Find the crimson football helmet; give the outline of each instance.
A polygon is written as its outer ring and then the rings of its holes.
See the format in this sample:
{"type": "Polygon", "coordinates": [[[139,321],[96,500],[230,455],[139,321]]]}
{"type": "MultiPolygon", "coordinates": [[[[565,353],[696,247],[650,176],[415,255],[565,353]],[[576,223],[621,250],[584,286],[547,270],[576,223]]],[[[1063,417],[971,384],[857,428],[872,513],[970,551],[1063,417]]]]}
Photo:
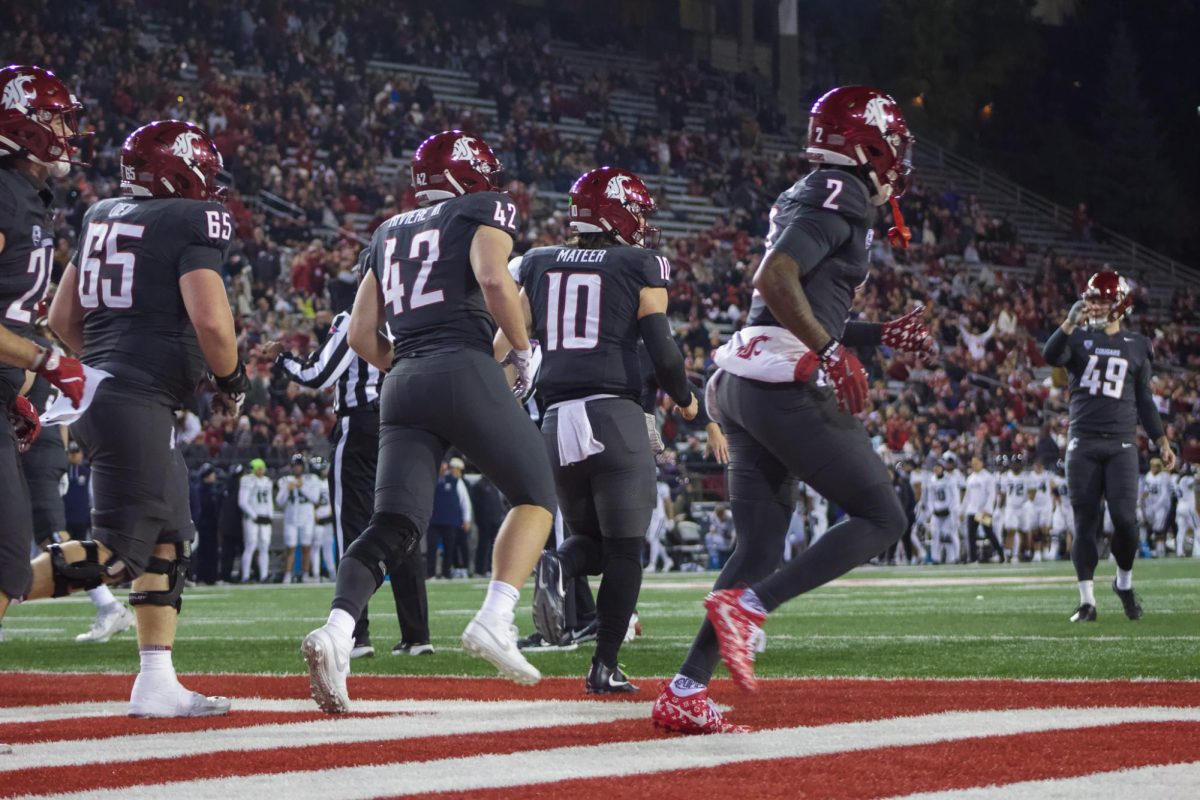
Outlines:
{"type": "Polygon", "coordinates": [[[412,181],[418,203],[425,205],[474,192],[498,190],[499,175],[504,169],[491,148],[482,140],[457,129],[432,135],[420,144],[413,156],[411,165],[412,181]]]}
{"type": "Polygon", "coordinates": [[[78,113],[83,107],[65,84],[50,71],[36,66],[11,65],[0,70],[0,156],[18,155],[26,157],[48,169],[52,177],[64,178],[73,164],[84,164],[72,158],[77,151],[71,140],[82,138],[78,132],[78,113]]]}
{"type": "Polygon", "coordinates": [[[1087,319],[1091,326],[1101,328],[1107,327],[1111,322],[1119,320],[1130,311],[1134,298],[1127,281],[1115,271],[1104,270],[1094,274],[1088,281],[1087,287],[1082,296],[1087,305],[1087,319]]]}
{"type": "Polygon", "coordinates": [[[191,123],[177,120],[164,120],[150,123],[136,130],[126,139],[121,152],[121,189],[124,196],[165,198],[173,197],[197,200],[218,200],[225,191],[217,183],[217,176],[224,163],[215,142],[203,129],[191,123]]]}
{"type": "Polygon", "coordinates": [[[644,182],[633,172],[620,168],[605,166],[590,171],[579,177],[570,188],[570,227],[580,233],[602,233],[625,245],[653,248],[657,247],[660,236],[660,229],[646,224],[646,218],[656,212],[656,203],[644,182]]]}

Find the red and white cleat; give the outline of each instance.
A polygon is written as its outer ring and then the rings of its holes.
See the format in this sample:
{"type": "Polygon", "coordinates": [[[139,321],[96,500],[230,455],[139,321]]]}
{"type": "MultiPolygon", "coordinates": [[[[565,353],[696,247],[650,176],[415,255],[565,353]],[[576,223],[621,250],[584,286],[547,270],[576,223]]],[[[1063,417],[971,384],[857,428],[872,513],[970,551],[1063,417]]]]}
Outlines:
{"type": "Polygon", "coordinates": [[[714,591],[707,596],[704,602],[708,619],[712,624],[719,643],[720,653],[736,685],[744,691],[755,691],[757,687],[754,672],[754,663],[756,652],[762,649],[764,638],[762,627],[766,616],[746,609],[739,601],[745,589],[714,591]]]}
{"type": "Polygon", "coordinates": [[[727,733],[745,733],[750,731],[749,727],[732,723],[726,720],[721,712],[709,698],[706,688],[685,697],[675,693],[670,682],[663,684],[652,711],[652,721],[656,729],[665,732],[693,735],[727,733]]]}

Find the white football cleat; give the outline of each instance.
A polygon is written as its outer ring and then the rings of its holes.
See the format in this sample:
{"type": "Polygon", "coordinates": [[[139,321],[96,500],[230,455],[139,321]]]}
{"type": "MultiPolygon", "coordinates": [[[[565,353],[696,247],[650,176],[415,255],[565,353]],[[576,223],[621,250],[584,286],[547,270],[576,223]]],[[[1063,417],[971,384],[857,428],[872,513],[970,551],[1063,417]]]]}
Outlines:
{"type": "Polygon", "coordinates": [[[517,647],[517,628],[513,623],[514,615],[511,611],[504,615],[486,614],[481,610],[468,625],[462,636],[462,646],[467,653],[485,659],[499,670],[502,676],[522,685],[535,685],[541,678],[541,673],[528,662],[517,647]]]}
{"type": "Polygon", "coordinates": [[[345,637],[328,625],[312,631],[303,641],[301,651],[308,665],[310,674],[310,693],[322,711],[332,714],[349,712],[350,706],[347,685],[347,679],[350,672],[350,655],[353,643],[350,637],[345,637]]]}
{"type": "Polygon", "coordinates": [[[128,714],[132,717],[148,718],[207,717],[227,715],[230,710],[230,701],[227,697],[209,696],[185,689],[175,678],[167,682],[162,679],[147,679],[143,673],[139,673],[132,690],[128,714]]]}
{"type": "Polygon", "coordinates": [[[136,617],[132,610],[119,602],[114,608],[98,610],[90,630],[75,637],[75,641],[103,643],[109,641],[112,637],[129,629],[136,624],[136,617]]]}

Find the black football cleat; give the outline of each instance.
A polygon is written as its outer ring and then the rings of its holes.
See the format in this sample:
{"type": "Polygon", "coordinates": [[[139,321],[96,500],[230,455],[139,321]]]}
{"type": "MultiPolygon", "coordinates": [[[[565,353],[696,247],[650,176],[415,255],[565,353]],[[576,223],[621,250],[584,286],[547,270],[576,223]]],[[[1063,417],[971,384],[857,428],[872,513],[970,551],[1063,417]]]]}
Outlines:
{"type": "Polygon", "coordinates": [[[544,640],[550,642],[561,642],[566,631],[565,604],[566,600],[561,561],[555,551],[543,551],[534,572],[535,586],[532,613],[535,628],[544,640]]]}
{"type": "Polygon", "coordinates": [[[609,667],[593,659],[592,665],[585,681],[586,694],[623,694],[639,692],[639,688],[630,682],[619,666],[609,667]]]}
{"type": "Polygon", "coordinates": [[[1141,619],[1143,615],[1143,611],[1132,588],[1127,590],[1120,590],[1117,586],[1115,578],[1112,585],[1113,590],[1121,600],[1125,614],[1129,620],[1135,621],[1141,619]]]}
{"type": "Polygon", "coordinates": [[[1070,622],[1094,622],[1098,619],[1095,605],[1085,603],[1080,605],[1074,613],[1069,619],[1070,622]]]}

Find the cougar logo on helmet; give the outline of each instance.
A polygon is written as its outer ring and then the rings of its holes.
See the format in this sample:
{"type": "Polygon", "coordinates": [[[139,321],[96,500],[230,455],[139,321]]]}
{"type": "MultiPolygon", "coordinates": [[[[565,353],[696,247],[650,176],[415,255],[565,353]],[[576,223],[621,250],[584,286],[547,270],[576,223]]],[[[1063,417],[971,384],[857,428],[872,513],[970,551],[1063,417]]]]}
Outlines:
{"type": "Polygon", "coordinates": [[[476,145],[476,139],[469,137],[464,137],[455,141],[452,147],[450,160],[472,162],[478,159],[480,154],[476,145]]]}
{"type": "Polygon", "coordinates": [[[180,158],[189,163],[189,167],[196,160],[197,154],[195,143],[203,137],[198,133],[193,131],[188,131],[179,134],[173,142],[171,150],[172,154],[180,158]]]}
{"type": "Polygon", "coordinates": [[[888,99],[881,97],[874,97],[869,100],[866,105],[864,111],[864,120],[867,124],[874,125],[878,128],[881,134],[886,133],[888,126],[888,99]]]}
{"type": "Polygon", "coordinates": [[[28,75],[19,75],[8,83],[4,89],[3,95],[0,101],[6,109],[15,110],[24,114],[28,114],[28,104],[37,97],[36,91],[28,88],[28,85],[34,81],[34,76],[28,75]]]}
{"type": "Polygon", "coordinates": [[[625,175],[616,175],[610,179],[606,187],[605,194],[607,198],[615,199],[619,202],[624,203],[627,195],[627,190],[626,186],[630,180],[629,176],[625,175]]]}

